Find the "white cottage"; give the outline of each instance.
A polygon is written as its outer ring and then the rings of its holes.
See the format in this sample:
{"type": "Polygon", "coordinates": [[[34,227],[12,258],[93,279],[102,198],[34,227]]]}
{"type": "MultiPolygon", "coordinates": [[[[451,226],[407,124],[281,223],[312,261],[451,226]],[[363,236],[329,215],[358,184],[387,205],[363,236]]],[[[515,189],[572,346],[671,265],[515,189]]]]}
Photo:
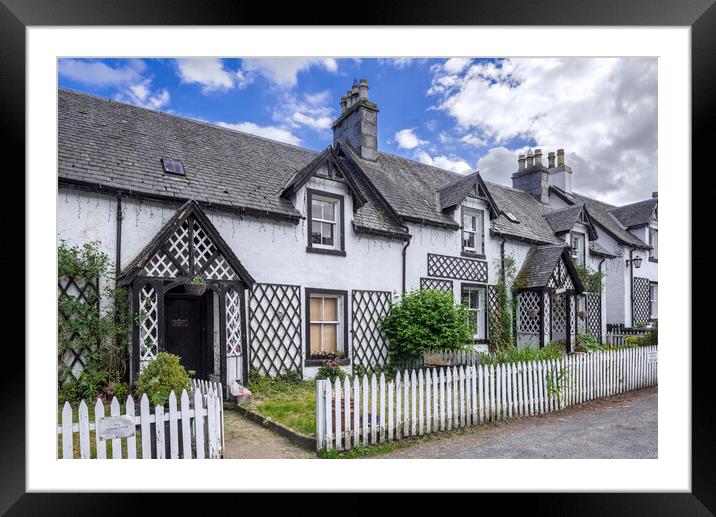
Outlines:
{"type": "MultiPolygon", "coordinates": [[[[345,367],[383,365],[387,359],[387,346],[376,324],[402,292],[413,289],[441,289],[475,308],[475,343],[488,343],[496,312],[495,288],[505,256],[513,257],[519,273],[515,285],[515,328],[520,346],[542,346],[551,340],[564,340],[571,349],[578,328],[601,337],[608,322],[630,324],[637,319],[625,317],[627,301],[636,308],[643,300],[626,297],[624,255],[656,254],[656,209],[647,225],[654,230],[653,247],[643,241],[647,227],[620,222],[635,210],[619,210],[571,192],[571,172],[562,162],[543,167],[540,152],[519,158],[512,188],[483,181],[479,174],[461,175],[378,151],[378,107],[368,99],[368,81],[359,81],[341,98],[341,114],[333,125],[333,145],[318,152],[167,114],[61,89],[58,104],[58,237],[74,245],[97,240],[103,251],[116,260],[116,281],[130,288],[134,313],[140,316],[133,330],[130,379],[162,349],[176,354],[200,377],[229,381],[246,379],[250,367],[267,376],[294,371],[310,378],[327,355],[338,352],[345,367]],[[602,269],[604,261],[613,261],[603,292],[587,293],[575,268],[574,261],[602,269]],[[206,280],[206,291],[200,294],[191,284],[197,275],[206,280]]],[[[656,285],[656,267],[648,280],[656,285]]]]}

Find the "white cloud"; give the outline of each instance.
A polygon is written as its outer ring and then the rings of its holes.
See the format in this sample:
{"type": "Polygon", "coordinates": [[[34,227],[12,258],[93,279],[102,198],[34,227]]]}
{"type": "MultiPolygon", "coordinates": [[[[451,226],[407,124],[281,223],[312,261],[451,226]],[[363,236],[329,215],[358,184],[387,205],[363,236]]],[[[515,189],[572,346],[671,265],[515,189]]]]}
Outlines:
{"type": "Polygon", "coordinates": [[[106,87],[112,86],[116,87],[140,81],[147,65],[142,61],[137,59],[126,60],[121,66],[111,66],[102,61],[81,59],[60,59],[58,66],[59,75],[71,80],[93,86],[106,87]]]}
{"type": "Polygon", "coordinates": [[[242,60],[242,69],[247,72],[260,74],[280,87],[292,87],[296,85],[298,73],[309,69],[314,66],[321,67],[330,72],[337,72],[338,65],[335,59],[331,58],[253,58],[242,60]]]}
{"type": "Polygon", "coordinates": [[[151,87],[151,79],[146,79],[140,83],[130,85],[124,90],[116,95],[117,100],[157,110],[159,110],[170,102],[170,95],[167,89],[153,91],[151,87]]]}
{"type": "Polygon", "coordinates": [[[416,156],[420,162],[458,173],[464,174],[472,171],[472,169],[468,163],[458,158],[456,159],[452,159],[445,156],[441,156],[431,157],[427,152],[419,151],[416,156]]]}
{"type": "MultiPolygon", "coordinates": [[[[575,190],[618,203],[644,198],[657,187],[657,60],[652,58],[590,58],[532,59],[507,59],[499,63],[488,62],[474,63],[463,68],[445,64],[432,68],[435,73],[428,93],[438,98],[438,107],[454,118],[458,131],[477,131],[481,136],[502,146],[509,145],[513,139],[531,139],[546,153],[563,147],[567,152],[567,164],[573,168],[575,190]]],[[[512,167],[504,175],[514,172],[512,167]]]]}
{"type": "Polygon", "coordinates": [[[305,93],[300,97],[291,92],[286,91],[279,95],[277,103],[273,111],[273,119],[281,125],[296,129],[302,127],[307,127],[316,130],[324,131],[330,128],[334,119],[334,110],[327,105],[328,101],[332,99],[329,91],[325,91],[310,93],[305,93]]]}
{"type": "Polygon", "coordinates": [[[224,68],[223,60],[219,58],[185,58],[176,60],[177,70],[182,83],[191,84],[201,84],[203,93],[208,93],[216,91],[226,91],[238,85],[245,86],[251,82],[243,72],[238,73],[229,71],[224,68]]]}
{"type": "Polygon", "coordinates": [[[378,61],[379,64],[384,65],[391,66],[398,69],[403,69],[408,67],[414,64],[422,64],[428,60],[424,58],[417,58],[401,57],[399,58],[379,58],[378,61]]]}
{"type": "Polygon", "coordinates": [[[414,132],[414,128],[407,128],[399,131],[395,133],[394,138],[398,146],[403,149],[412,149],[420,145],[426,144],[427,142],[418,138],[418,137],[414,132]]]}
{"type": "Polygon", "coordinates": [[[510,177],[517,169],[517,162],[518,150],[510,150],[502,146],[498,146],[491,149],[478,160],[477,167],[483,179],[496,183],[511,186],[511,181],[510,177]]]}
{"type": "Polygon", "coordinates": [[[468,58],[451,58],[446,61],[444,65],[444,69],[449,73],[459,73],[469,65],[473,61],[468,58]]]}
{"type": "Polygon", "coordinates": [[[479,147],[485,146],[488,142],[474,134],[468,134],[460,138],[461,142],[471,145],[479,147]]]}
{"type": "Polygon", "coordinates": [[[230,123],[222,122],[218,122],[217,125],[227,128],[279,141],[294,145],[299,145],[302,140],[286,129],[275,126],[260,126],[252,122],[230,123]]]}

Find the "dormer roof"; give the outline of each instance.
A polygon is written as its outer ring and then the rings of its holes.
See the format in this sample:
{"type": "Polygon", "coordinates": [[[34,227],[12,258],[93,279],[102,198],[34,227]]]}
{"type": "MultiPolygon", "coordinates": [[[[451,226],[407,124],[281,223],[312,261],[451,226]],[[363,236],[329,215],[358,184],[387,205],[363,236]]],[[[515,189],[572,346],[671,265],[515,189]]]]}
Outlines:
{"type": "Polygon", "coordinates": [[[590,240],[595,240],[599,237],[588,213],[587,207],[583,204],[577,204],[549,212],[544,215],[545,218],[554,232],[559,235],[570,231],[579,223],[583,224],[587,227],[590,240]]]}
{"type": "Polygon", "coordinates": [[[438,189],[437,194],[438,206],[441,211],[451,210],[463,203],[467,196],[473,193],[479,198],[484,199],[488,204],[492,218],[498,217],[500,213],[494,201],[478,171],[468,175],[438,189]]]}

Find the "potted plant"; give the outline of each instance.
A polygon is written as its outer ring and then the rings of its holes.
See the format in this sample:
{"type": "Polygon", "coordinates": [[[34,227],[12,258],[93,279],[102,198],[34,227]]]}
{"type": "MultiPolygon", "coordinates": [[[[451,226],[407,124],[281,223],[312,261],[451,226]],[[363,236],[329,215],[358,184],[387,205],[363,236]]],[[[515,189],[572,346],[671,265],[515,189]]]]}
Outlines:
{"type": "Polygon", "coordinates": [[[191,282],[185,285],[186,292],[194,295],[199,296],[203,295],[206,290],[206,282],[204,278],[199,275],[195,275],[191,280],[191,282]]]}
{"type": "Polygon", "coordinates": [[[578,312],[578,316],[581,320],[585,320],[588,314],[589,314],[588,310],[579,310],[578,312]]]}

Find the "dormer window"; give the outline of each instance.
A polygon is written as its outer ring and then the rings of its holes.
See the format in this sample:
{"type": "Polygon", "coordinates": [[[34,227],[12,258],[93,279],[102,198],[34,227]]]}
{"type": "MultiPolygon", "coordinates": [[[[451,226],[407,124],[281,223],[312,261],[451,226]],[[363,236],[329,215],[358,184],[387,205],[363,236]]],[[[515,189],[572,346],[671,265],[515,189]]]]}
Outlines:
{"type": "Polygon", "coordinates": [[[462,238],[462,251],[467,254],[484,255],[484,238],[483,234],[484,224],[484,212],[480,210],[463,207],[462,214],[463,225],[462,238]]]}
{"type": "Polygon", "coordinates": [[[160,161],[162,161],[164,172],[177,175],[185,175],[183,163],[179,160],[164,158],[160,161]]]}
{"type": "Polygon", "coordinates": [[[345,255],[343,231],[344,226],[343,199],[341,195],[307,189],[308,223],[308,242],[307,251],[311,252],[341,255],[345,255]]]}
{"type": "Polygon", "coordinates": [[[575,232],[571,232],[571,251],[572,257],[576,265],[584,266],[586,261],[586,256],[585,237],[583,234],[575,232]]]}

